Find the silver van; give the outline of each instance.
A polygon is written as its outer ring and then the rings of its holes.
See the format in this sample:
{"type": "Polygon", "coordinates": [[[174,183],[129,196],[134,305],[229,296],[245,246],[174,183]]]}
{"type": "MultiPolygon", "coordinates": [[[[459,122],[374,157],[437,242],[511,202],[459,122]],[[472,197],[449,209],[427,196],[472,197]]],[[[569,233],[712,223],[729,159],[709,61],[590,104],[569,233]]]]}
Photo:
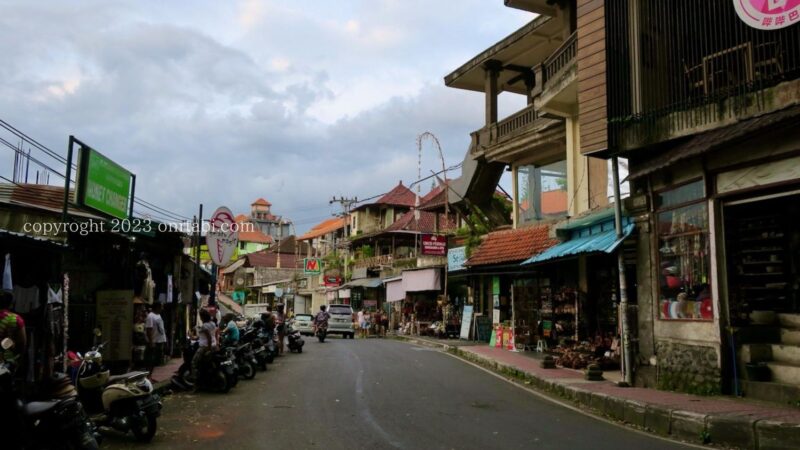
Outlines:
{"type": "Polygon", "coordinates": [[[350,305],[338,304],[330,304],[327,310],[330,315],[330,318],[328,326],[328,334],[339,334],[346,338],[354,339],[353,316],[353,310],[350,305]]]}

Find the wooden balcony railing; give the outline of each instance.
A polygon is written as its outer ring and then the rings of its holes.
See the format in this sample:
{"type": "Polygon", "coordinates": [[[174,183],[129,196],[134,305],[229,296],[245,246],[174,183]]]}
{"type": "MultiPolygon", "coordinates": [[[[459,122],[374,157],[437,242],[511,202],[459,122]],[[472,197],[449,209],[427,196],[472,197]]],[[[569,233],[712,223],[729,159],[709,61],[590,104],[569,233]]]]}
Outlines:
{"type": "Polygon", "coordinates": [[[496,136],[498,139],[510,134],[514,131],[532,124],[538,117],[537,111],[532,103],[522,110],[498,122],[497,127],[496,136]]]}
{"type": "Polygon", "coordinates": [[[383,266],[391,266],[393,259],[393,255],[382,255],[380,256],[376,256],[355,260],[353,264],[355,268],[363,268],[361,267],[373,268],[383,266]]]}
{"type": "Polygon", "coordinates": [[[575,60],[577,47],[577,32],[574,32],[559,48],[542,63],[543,69],[543,82],[546,88],[549,82],[557,77],[571,62],[575,60]]]}

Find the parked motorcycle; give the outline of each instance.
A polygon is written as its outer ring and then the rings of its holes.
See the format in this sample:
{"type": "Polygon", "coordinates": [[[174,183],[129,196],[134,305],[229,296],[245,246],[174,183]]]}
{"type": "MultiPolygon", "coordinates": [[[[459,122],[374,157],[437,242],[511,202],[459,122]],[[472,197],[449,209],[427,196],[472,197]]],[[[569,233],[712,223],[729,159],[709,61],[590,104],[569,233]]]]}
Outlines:
{"type": "Polygon", "coordinates": [[[111,376],[109,370],[104,366],[101,352],[107,344],[103,343],[95,346],[82,357],[77,376],[78,395],[95,425],[99,427],[108,427],[124,433],[131,432],[139,442],[150,442],[157,432],[157,418],[160,414],[162,406],[160,398],[154,391],[152,383],[147,379],[148,373],[140,371],[111,376]]]}
{"type": "Polygon", "coordinates": [[[234,347],[229,347],[233,354],[238,368],[238,373],[243,379],[250,380],[254,378],[256,374],[256,368],[258,364],[249,342],[244,344],[240,344],[234,347]]]}
{"type": "Polygon", "coordinates": [[[173,382],[187,389],[192,389],[197,384],[198,388],[219,392],[226,393],[235,385],[238,378],[235,363],[225,350],[213,352],[199,365],[196,380],[192,375],[192,360],[199,347],[197,342],[188,341],[183,350],[183,362],[173,378],[173,382]]]}
{"type": "MultiPolygon", "coordinates": [[[[305,343],[303,338],[299,331],[294,329],[290,325],[287,329],[288,349],[292,352],[302,353],[304,344],[305,343]]],[[[323,338],[320,342],[324,341],[324,336],[323,338]]]]}
{"type": "Polygon", "coordinates": [[[266,372],[268,363],[271,362],[268,353],[269,351],[263,339],[259,336],[258,329],[254,328],[248,328],[243,331],[241,335],[241,342],[248,343],[251,345],[256,362],[256,366],[262,370],[266,372]]]}
{"type": "MultiPolygon", "coordinates": [[[[72,449],[95,450],[99,447],[94,429],[72,387],[67,376],[62,375],[54,380],[53,385],[57,385],[66,393],[73,393],[69,396],[43,401],[24,402],[19,395],[14,382],[17,365],[15,360],[8,359],[0,362],[0,433],[3,437],[3,449],[72,449]]],[[[14,344],[9,337],[2,341],[2,350],[10,350],[14,344]]]]}

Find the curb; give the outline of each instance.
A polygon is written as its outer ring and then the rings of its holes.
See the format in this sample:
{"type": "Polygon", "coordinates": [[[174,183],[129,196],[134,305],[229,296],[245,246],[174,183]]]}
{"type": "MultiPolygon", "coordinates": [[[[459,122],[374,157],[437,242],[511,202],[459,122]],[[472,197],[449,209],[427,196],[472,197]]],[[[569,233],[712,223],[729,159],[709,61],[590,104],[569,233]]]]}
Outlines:
{"type": "Polygon", "coordinates": [[[461,359],[475,364],[508,378],[523,382],[528,386],[551,397],[567,402],[593,415],[609,419],[633,428],[694,444],[723,446],[727,448],[756,449],[763,450],[800,448],[800,424],[758,419],[732,415],[706,414],[670,408],[662,405],[614,397],[607,394],[593,392],[556,380],[543,378],[509,365],[463,350],[456,346],[419,339],[409,336],[393,336],[397,340],[428,347],[439,348],[461,359]]]}

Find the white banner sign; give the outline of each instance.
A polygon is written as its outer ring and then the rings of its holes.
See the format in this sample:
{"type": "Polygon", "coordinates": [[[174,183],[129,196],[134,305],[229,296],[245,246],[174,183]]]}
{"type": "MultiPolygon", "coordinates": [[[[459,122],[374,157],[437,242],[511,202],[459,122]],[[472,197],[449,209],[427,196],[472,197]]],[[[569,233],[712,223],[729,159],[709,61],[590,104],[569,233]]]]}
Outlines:
{"type": "Polygon", "coordinates": [[[219,207],[212,215],[210,219],[210,227],[206,237],[208,251],[213,262],[220,267],[225,267],[231,264],[234,253],[238,245],[238,226],[234,219],[233,213],[227,207],[219,207]]]}

